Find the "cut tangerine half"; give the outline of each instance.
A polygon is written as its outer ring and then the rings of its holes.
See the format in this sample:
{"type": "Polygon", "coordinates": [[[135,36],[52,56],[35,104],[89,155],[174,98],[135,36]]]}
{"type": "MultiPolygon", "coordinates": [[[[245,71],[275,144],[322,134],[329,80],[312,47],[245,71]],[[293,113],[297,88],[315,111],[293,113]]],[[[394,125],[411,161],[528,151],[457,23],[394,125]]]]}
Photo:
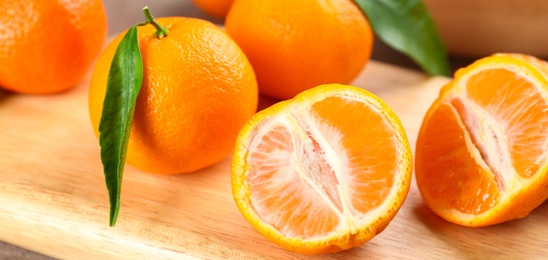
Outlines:
{"type": "Polygon", "coordinates": [[[344,85],[331,84],[321,86],[302,92],[292,99],[278,103],[256,114],[241,130],[233,156],[232,173],[232,186],[234,199],[241,213],[253,227],[270,240],[291,251],[309,254],[316,254],[340,251],[361,245],[385,229],[396,214],[407,196],[411,180],[412,166],[412,156],[407,137],[398,118],[382,100],[363,89],[344,85]]]}
{"type": "Polygon", "coordinates": [[[512,54],[499,54],[476,61],[471,65],[456,72],[454,79],[440,90],[440,95],[427,112],[420,130],[416,146],[415,168],[417,185],[427,206],[438,215],[451,222],[467,226],[485,226],[525,217],[548,197],[548,64],[531,56],[512,54]]]}

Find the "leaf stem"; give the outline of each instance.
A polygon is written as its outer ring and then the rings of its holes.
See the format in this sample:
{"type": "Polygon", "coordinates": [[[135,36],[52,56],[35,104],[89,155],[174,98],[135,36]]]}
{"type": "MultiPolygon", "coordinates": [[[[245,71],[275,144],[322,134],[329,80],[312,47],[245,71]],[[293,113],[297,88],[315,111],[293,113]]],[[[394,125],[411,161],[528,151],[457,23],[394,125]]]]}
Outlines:
{"type": "Polygon", "coordinates": [[[146,22],[138,25],[142,25],[151,24],[157,29],[156,34],[158,38],[162,38],[166,36],[170,33],[168,29],[167,28],[160,25],[154,18],[150,12],[147,5],[143,9],[144,14],[145,16],[146,22]]]}

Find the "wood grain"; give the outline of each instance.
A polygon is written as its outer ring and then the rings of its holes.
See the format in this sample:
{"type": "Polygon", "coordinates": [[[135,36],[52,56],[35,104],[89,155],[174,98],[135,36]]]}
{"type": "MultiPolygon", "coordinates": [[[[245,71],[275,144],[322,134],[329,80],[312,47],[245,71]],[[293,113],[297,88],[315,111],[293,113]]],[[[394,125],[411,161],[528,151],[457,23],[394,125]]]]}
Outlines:
{"type": "MultiPolygon", "coordinates": [[[[92,132],[87,110],[87,92],[89,81],[88,74],[78,87],[68,93],[46,96],[27,96],[0,92],[0,240],[51,256],[64,259],[170,259],[193,258],[218,259],[438,259],[539,259],[548,257],[548,203],[543,204],[526,218],[487,228],[467,228],[448,223],[434,215],[424,204],[414,183],[403,207],[385,231],[363,246],[341,253],[310,257],[283,250],[260,235],[241,216],[232,200],[230,184],[230,156],[220,163],[195,173],[170,176],[156,175],[142,172],[130,166],[126,167],[122,192],[122,205],[117,225],[113,228],[108,226],[108,201],[99,154],[98,142],[92,132]]],[[[425,76],[421,73],[371,61],[354,84],[378,95],[400,116],[413,148],[423,115],[447,78],[425,76]]],[[[273,102],[263,99],[260,104],[264,107],[273,102]]]]}

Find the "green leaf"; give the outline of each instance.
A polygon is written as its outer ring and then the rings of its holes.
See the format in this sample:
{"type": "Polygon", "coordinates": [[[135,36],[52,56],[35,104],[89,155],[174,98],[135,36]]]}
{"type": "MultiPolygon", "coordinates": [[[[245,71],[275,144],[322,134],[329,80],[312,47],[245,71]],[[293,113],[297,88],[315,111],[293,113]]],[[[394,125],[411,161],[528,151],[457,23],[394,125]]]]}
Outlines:
{"type": "Polygon", "coordinates": [[[396,50],[406,55],[415,61],[424,70],[428,73],[435,75],[449,75],[449,65],[445,48],[443,42],[427,9],[422,0],[356,0],[356,2],[368,19],[376,35],[387,44],[396,50]]]}
{"type": "Polygon", "coordinates": [[[142,59],[139,47],[136,27],[132,26],[127,32],[117,48],[109,72],[107,87],[99,128],[100,135],[99,140],[101,148],[101,158],[103,165],[106,185],[108,190],[110,203],[110,226],[114,226],[117,218],[120,206],[120,198],[122,179],[130,132],[132,124],[136,101],[139,92],[142,84],[143,74],[143,70],[142,59]]]}

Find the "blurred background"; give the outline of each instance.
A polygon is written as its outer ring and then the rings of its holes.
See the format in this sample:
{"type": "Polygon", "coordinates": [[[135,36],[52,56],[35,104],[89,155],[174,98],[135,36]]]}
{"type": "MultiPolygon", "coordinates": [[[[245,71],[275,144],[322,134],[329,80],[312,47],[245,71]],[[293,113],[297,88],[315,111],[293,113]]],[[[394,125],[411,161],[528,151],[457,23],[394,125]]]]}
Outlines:
{"type": "MultiPolygon", "coordinates": [[[[451,70],[454,71],[469,64],[475,60],[499,52],[518,52],[534,55],[548,60],[548,34],[544,32],[548,25],[548,5],[545,0],[531,0],[527,1],[515,0],[484,0],[480,1],[471,0],[448,1],[444,0],[423,0],[429,10],[435,22],[448,50],[451,70]]],[[[159,0],[155,1],[139,0],[104,0],[105,6],[109,20],[109,35],[117,34],[135,24],[143,21],[142,7],[148,5],[154,16],[182,16],[202,18],[222,25],[222,20],[211,16],[202,11],[190,0],[159,0]]],[[[421,70],[412,60],[390,48],[378,39],[375,40],[372,56],[373,60],[384,62],[416,70],[421,70]]]]}
{"type": "MultiPolygon", "coordinates": [[[[461,0],[457,1],[435,0],[423,0],[436,24],[439,32],[447,47],[452,71],[469,64],[475,60],[499,52],[518,52],[532,55],[548,60],[548,34],[545,30],[548,26],[548,3],[544,0],[502,0],[461,0]]],[[[109,22],[109,34],[116,34],[143,20],[142,7],[148,5],[153,14],[157,16],[184,16],[201,18],[220,24],[224,22],[201,11],[191,0],[159,0],[155,1],[137,0],[104,0],[109,22]]],[[[395,51],[376,38],[371,59],[414,69],[421,70],[416,64],[405,56],[395,51]]]]}
{"type": "MultiPolygon", "coordinates": [[[[115,35],[137,23],[144,21],[142,7],[148,6],[152,14],[157,17],[166,16],[179,16],[194,17],[208,20],[220,25],[224,22],[222,20],[211,16],[201,10],[190,0],[159,0],[155,1],[139,0],[103,0],[106,8],[109,24],[109,35],[115,35]]],[[[394,51],[376,38],[372,56],[372,59],[410,68],[420,70],[420,69],[414,62],[403,55],[394,51]]],[[[459,59],[454,62],[459,62],[457,66],[463,63],[468,63],[469,61],[465,59],[463,60],[459,59]]]]}

